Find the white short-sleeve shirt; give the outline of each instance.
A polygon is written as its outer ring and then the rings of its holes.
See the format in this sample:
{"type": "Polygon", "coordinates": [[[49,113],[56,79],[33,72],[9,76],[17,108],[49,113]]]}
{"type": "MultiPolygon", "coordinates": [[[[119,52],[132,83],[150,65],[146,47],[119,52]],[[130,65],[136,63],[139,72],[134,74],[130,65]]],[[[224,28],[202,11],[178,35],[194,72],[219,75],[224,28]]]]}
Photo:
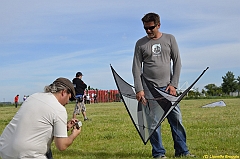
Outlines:
{"type": "Polygon", "coordinates": [[[53,139],[53,136],[58,137],[67,137],[67,113],[65,107],[59,103],[55,96],[51,93],[35,93],[29,97],[23,103],[21,107],[10,122],[6,127],[0,137],[0,155],[2,159],[7,158],[40,158],[38,159],[46,158],[45,155],[51,144],[53,139]]]}

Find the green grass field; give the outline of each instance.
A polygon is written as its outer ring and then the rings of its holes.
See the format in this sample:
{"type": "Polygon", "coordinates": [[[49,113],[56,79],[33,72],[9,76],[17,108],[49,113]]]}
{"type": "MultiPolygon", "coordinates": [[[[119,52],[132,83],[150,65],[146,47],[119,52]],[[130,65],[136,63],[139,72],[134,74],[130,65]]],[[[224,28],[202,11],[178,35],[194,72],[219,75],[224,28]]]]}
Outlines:
{"type": "MultiPolygon", "coordinates": [[[[82,132],[81,133],[70,147],[65,151],[59,152],[52,143],[52,147],[53,155],[55,159],[118,159],[122,158],[131,159],[136,159],[140,158],[144,159],[151,158],[151,146],[149,142],[146,146],[143,144],[128,115],[128,114],[122,102],[117,103],[100,103],[87,105],[87,115],[92,120],[83,122],[82,132]]],[[[187,141],[190,152],[194,154],[199,158],[240,158],[240,106],[240,98],[236,98],[232,99],[223,99],[227,106],[226,107],[204,108],[199,108],[204,105],[213,102],[218,101],[218,99],[183,100],[180,102],[183,118],[183,122],[187,132],[187,141]]],[[[173,158],[174,154],[173,143],[168,122],[165,120],[162,124],[162,136],[164,146],[167,152],[166,155],[169,158],[173,158]]],[[[3,107],[0,107],[0,132],[2,132],[5,127],[19,108],[14,108],[14,106],[7,106],[3,107]]],[[[66,106],[70,120],[74,108],[74,104],[69,104],[66,106]]],[[[77,117],[82,120],[82,114],[77,117]]]]}

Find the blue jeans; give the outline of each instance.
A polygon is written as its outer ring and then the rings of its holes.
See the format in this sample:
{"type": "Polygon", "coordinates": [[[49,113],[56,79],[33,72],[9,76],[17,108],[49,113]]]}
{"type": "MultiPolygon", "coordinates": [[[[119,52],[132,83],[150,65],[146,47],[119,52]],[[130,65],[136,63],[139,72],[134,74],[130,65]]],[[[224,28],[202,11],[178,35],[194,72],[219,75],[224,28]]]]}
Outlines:
{"type": "MultiPolygon", "coordinates": [[[[169,123],[171,128],[172,136],[174,142],[175,156],[185,155],[189,153],[189,151],[186,142],[186,135],[184,127],[182,123],[182,117],[179,105],[177,105],[169,114],[167,117],[169,123]]],[[[166,152],[162,144],[161,131],[161,126],[159,126],[150,138],[150,140],[152,147],[152,156],[154,157],[158,157],[166,154],[164,153],[166,152]]],[[[166,87],[162,88],[160,89],[165,89],[166,87]]]]}

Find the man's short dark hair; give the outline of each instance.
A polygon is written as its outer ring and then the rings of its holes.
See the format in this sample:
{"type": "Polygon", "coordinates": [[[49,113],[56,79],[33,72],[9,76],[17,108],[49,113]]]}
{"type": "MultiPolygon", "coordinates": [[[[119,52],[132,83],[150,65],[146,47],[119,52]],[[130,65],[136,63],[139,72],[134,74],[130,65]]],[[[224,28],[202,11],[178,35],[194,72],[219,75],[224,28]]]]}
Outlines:
{"type": "Polygon", "coordinates": [[[160,24],[160,16],[158,14],[154,13],[148,13],[141,19],[143,23],[150,22],[152,22],[153,21],[155,25],[160,24]]]}

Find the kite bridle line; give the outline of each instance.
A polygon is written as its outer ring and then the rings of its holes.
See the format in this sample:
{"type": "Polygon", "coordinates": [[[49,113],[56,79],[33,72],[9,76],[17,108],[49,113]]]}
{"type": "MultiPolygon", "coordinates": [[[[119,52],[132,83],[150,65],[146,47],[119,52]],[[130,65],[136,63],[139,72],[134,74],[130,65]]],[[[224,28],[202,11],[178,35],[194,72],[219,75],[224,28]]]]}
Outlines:
{"type": "MultiPolygon", "coordinates": [[[[151,98],[147,98],[145,97],[146,100],[161,101],[159,100],[165,101],[163,100],[167,98],[160,96],[162,97],[151,98]]],[[[122,96],[125,96],[132,99],[136,99],[136,98],[135,94],[134,96],[130,94],[126,94],[122,93],[121,92],[122,96]]],[[[180,100],[174,100],[176,101],[172,100],[171,101],[169,100],[171,102],[180,102],[180,100]]]]}

